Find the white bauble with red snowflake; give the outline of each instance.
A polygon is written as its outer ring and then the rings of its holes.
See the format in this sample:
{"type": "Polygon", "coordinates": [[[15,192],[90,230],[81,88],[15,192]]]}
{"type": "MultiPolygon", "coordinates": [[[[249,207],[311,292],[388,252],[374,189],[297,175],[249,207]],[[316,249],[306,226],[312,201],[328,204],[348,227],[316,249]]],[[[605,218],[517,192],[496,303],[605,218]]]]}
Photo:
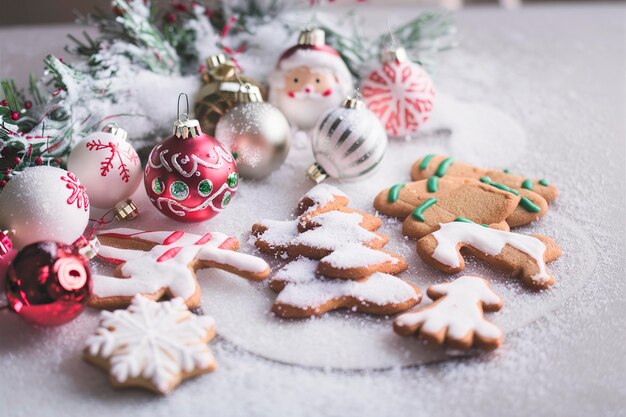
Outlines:
{"type": "Polygon", "coordinates": [[[12,178],[0,194],[0,229],[14,230],[15,234],[11,239],[15,248],[19,249],[31,243],[49,240],[67,244],[72,244],[82,235],[88,224],[89,218],[89,200],[84,187],[73,173],[60,168],[45,165],[28,168],[12,178]]]}
{"type": "Polygon", "coordinates": [[[95,207],[103,209],[109,209],[126,200],[134,193],[141,183],[143,172],[138,155],[131,145],[125,139],[125,132],[118,128],[114,130],[95,132],[87,136],[75,146],[70,155],[67,163],[68,169],[75,173],[80,179],[87,191],[91,204],[95,207]]]}
{"type": "Polygon", "coordinates": [[[362,96],[369,109],[381,120],[388,135],[394,137],[400,137],[412,134],[418,131],[428,120],[433,107],[435,92],[434,85],[429,75],[421,66],[406,59],[405,52],[400,48],[393,52],[393,59],[385,60],[380,67],[371,71],[363,81],[361,87],[362,96]]]}

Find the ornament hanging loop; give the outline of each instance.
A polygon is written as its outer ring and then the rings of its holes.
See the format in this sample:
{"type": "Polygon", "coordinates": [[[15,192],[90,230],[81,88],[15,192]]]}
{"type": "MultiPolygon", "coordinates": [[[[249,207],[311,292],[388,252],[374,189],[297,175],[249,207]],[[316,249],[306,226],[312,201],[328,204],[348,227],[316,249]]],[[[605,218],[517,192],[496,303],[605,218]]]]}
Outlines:
{"type": "Polygon", "coordinates": [[[102,131],[108,133],[110,133],[122,140],[126,140],[128,136],[128,135],[127,131],[121,128],[117,122],[111,122],[113,123],[108,123],[103,127],[102,131]]]}
{"type": "Polygon", "coordinates": [[[189,102],[187,94],[181,92],[178,97],[177,106],[177,119],[174,124],[173,135],[181,139],[194,138],[200,135],[201,131],[199,121],[195,119],[191,119],[189,116],[189,102]],[[185,96],[186,106],[186,112],[180,114],[180,101],[182,96],[185,96]]]}
{"type": "Polygon", "coordinates": [[[190,110],[189,103],[188,95],[185,93],[180,93],[178,97],[177,104],[177,120],[179,120],[183,122],[189,119],[188,115],[190,110]],[[181,114],[180,111],[180,101],[182,96],[186,97],[185,98],[186,104],[186,112],[185,112],[181,114]],[[183,115],[187,117],[184,121],[180,119],[183,115]]]}

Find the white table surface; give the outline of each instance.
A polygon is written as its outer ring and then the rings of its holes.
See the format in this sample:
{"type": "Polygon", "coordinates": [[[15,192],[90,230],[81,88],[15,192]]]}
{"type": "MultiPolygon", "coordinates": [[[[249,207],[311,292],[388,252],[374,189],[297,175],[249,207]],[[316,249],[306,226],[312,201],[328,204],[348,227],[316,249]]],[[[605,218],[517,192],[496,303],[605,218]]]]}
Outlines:
{"type": "MultiPolygon", "coordinates": [[[[535,322],[508,334],[504,347],[490,356],[380,371],[337,371],[283,364],[254,355],[222,340],[212,344],[219,366],[219,372],[186,383],[166,399],[136,390],[118,391],[109,388],[104,373],[85,364],[79,357],[85,330],[73,324],[57,329],[37,330],[24,325],[14,315],[0,315],[0,416],[132,415],[137,416],[191,415],[284,416],[482,415],[487,416],[623,416],[626,409],[626,369],[624,279],[625,185],[625,8],[618,5],[567,5],[530,6],[513,12],[489,7],[468,8],[457,15],[461,47],[441,57],[436,76],[437,86],[460,99],[490,104],[510,114],[524,128],[529,145],[524,158],[510,167],[557,177],[562,194],[552,210],[570,221],[591,244],[587,256],[597,260],[587,282],[573,296],[535,322]]],[[[81,30],[75,26],[1,28],[0,33],[0,78],[13,77],[23,86],[29,71],[39,69],[42,56],[48,53],[63,55],[64,34],[81,30]]],[[[415,156],[408,155],[396,164],[409,167],[415,156]]]]}

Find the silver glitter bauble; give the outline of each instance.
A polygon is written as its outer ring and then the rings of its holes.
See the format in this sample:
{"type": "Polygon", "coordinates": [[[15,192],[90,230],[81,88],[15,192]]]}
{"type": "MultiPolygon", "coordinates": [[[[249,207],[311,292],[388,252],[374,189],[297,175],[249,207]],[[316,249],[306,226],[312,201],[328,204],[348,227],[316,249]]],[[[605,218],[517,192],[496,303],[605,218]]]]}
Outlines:
{"type": "Polygon", "coordinates": [[[356,179],[372,172],[379,164],[383,157],[387,147],[388,139],[383,127],[376,115],[367,109],[362,101],[357,98],[347,98],[339,108],[326,112],[319,120],[313,131],[312,146],[316,162],[308,168],[307,173],[309,177],[319,183],[329,176],[336,179],[356,179]]]}
{"type": "Polygon", "coordinates": [[[255,179],[264,178],[282,165],[288,153],[291,133],[289,123],[283,114],[271,104],[263,102],[251,102],[237,105],[225,114],[218,122],[215,135],[216,139],[230,148],[236,158],[237,167],[241,177],[255,179]]]}

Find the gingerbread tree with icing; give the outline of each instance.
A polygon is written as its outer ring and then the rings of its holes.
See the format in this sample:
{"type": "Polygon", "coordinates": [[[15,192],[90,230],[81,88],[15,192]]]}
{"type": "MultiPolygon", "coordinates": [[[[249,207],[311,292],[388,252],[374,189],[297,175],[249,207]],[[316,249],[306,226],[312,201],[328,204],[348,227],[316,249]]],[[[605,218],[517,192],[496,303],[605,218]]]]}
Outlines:
{"type": "Polygon", "coordinates": [[[306,317],[323,314],[328,311],[343,308],[374,314],[393,314],[406,310],[420,301],[421,295],[419,289],[392,275],[405,271],[408,266],[405,260],[400,256],[384,250],[389,238],[377,232],[382,223],[378,217],[348,207],[349,200],[346,195],[334,187],[323,184],[315,187],[302,197],[298,205],[297,216],[291,221],[262,220],[253,226],[252,232],[255,245],[261,252],[290,260],[270,281],[270,287],[279,293],[272,310],[280,317],[306,317]]]}

